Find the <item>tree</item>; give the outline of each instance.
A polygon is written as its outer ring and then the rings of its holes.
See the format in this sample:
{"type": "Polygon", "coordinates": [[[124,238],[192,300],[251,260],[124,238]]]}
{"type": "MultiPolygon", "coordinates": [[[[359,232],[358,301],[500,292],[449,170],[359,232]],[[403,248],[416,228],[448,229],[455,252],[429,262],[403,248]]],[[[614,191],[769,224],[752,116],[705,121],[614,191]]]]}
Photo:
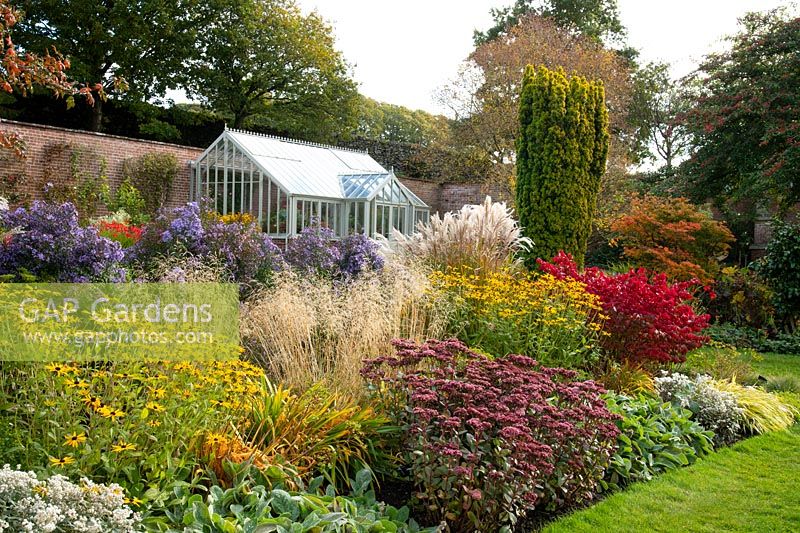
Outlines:
{"type": "Polygon", "coordinates": [[[484,32],[474,31],[474,41],[476,46],[491,41],[508,32],[509,29],[517,25],[529,14],[552,18],[557,25],[598,42],[610,42],[623,43],[626,33],[620,20],[617,0],[516,0],[513,6],[490,10],[496,25],[484,32]]]}
{"type": "Polygon", "coordinates": [[[398,143],[429,145],[435,142],[444,141],[449,135],[449,122],[446,117],[439,115],[433,115],[421,110],[413,110],[402,106],[376,101],[370,98],[359,95],[359,125],[356,134],[360,138],[398,143]]]}
{"type": "Polygon", "coordinates": [[[719,259],[726,256],[734,239],[733,235],[723,223],[713,219],[710,214],[703,212],[683,198],[663,198],[652,196],[633,199],[630,212],[616,220],[611,229],[617,234],[617,241],[624,247],[624,256],[637,266],[646,268],[653,272],[665,273],[672,280],[688,281],[695,278],[706,284],[712,283],[719,269],[719,259]]]}
{"type": "MultiPolygon", "coordinates": [[[[193,54],[198,31],[215,18],[215,11],[224,0],[99,0],[92,2],[77,2],[69,0],[21,0],[20,4],[26,15],[19,27],[18,42],[24,50],[43,50],[56,46],[70,61],[70,72],[75,79],[99,81],[103,91],[112,96],[121,94],[127,88],[127,98],[137,100],[163,95],[167,89],[176,85],[176,78],[181,73],[188,58],[193,54]]],[[[103,107],[101,98],[92,109],[90,129],[99,132],[103,127],[103,107]]]]}
{"type": "Polygon", "coordinates": [[[551,19],[529,15],[500,37],[477,47],[454,80],[439,92],[439,101],[449,109],[455,120],[453,131],[454,143],[470,153],[472,157],[488,167],[487,182],[506,187],[513,198],[516,156],[515,141],[519,133],[518,111],[521,79],[528,64],[543,65],[551,69],[562,67],[569,73],[603,81],[610,118],[610,131],[613,136],[601,193],[603,209],[617,202],[619,191],[627,187],[628,170],[636,151],[636,132],[628,122],[628,113],[631,103],[633,86],[628,62],[612,51],[587,38],[565,32],[551,19]]]}
{"type": "Polygon", "coordinates": [[[355,109],[356,86],[349,77],[348,67],[339,51],[335,50],[332,30],[315,12],[304,17],[294,0],[242,0],[231,5],[211,24],[205,28],[200,37],[200,56],[189,68],[187,83],[189,93],[230,119],[233,126],[239,128],[254,123],[268,129],[291,132],[296,131],[304,124],[312,131],[341,119],[338,113],[344,109],[355,109]]]}
{"type": "MultiPolygon", "coordinates": [[[[37,87],[43,88],[60,97],[66,96],[71,100],[75,94],[85,94],[90,105],[94,103],[90,87],[79,85],[69,79],[65,71],[70,68],[70,63],[53,48],[52,53],[48,50],[42,56],[29,52],[20,54],[11,36],[11,30],[19,21],[20,13],[11,6],[7,0],[0,0],[0,91],[10,94],[15,93],[26,96],[37,87]]],[[[10,149],[19,156],[23,154],[24,143],[18,135],[0,131],[0,148],[10,149]]],[[[102,88],[95,87],[102,98],[102,88]]]]}
{"type": "Polygon", "coordinates": [[[741,32],[731,38],[731,50],[707,56],[691,80],[698,86],[693,95],[693,107],[686,115],[685,125],[693,135],[693,152],[685,167],[691,182],[690,193],[695,201],[714,200],[719,206],[731,200],[762,203],[776,202],[785,208],[800,200],[800,108],[800,18],[786,18],[779,10],[765,13],[751,13],[740,19],[741,32]]]}
{"type": "Polygon", "coordinates": [[[609,145],[608,114],[606,109],[603,82],[590,81],[578,76],[567,77],[563,69],[553,71],[543,67],[528,66],[523,79],[519,110],[520,136],[517,142],[517,179],[516,188],[517,210],[524,234],[533,241],[531,260],[542,258],[548,260],[561,251],[571,254],[582,264],[588,238],[591,232],[597,197],[605,168],[609,145]]]}

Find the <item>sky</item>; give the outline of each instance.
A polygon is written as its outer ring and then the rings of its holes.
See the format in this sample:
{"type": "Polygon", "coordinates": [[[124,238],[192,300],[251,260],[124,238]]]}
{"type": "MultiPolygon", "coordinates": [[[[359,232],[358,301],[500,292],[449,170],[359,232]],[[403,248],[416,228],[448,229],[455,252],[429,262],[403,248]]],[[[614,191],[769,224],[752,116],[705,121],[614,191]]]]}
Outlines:
{"type": "MultiPolygon", "coordinates": [[[[472,35],[475,28],[484,30],[491,26],[490,9],[513,4],[512,0],[298,0],[304,11],[316,10],[333,26],[339,48],[354,69],[355,80],[360,84],[360,92],[377,100],[436,113],[444,112],[433,99],[434,91],[455,76],[459,65],[473,49],[472,35]]],[[[737,32],[737,19],[746,12],[766,10],[789,4],[784,0],[618,0],[622,22],[628,30],[629,43],[640,51],[642,60],[670,62],[674,76],[679,77],[691,72],[703,55],[711,51],[725,49],[722,37],[737,32]]]]}

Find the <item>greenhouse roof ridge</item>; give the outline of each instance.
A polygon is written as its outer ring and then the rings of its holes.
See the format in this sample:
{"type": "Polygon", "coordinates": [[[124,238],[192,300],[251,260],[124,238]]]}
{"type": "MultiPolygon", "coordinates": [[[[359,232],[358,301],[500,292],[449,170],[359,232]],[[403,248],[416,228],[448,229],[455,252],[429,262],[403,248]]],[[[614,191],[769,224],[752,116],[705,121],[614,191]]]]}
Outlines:
{"type": "Polygon", "coordinates": [[[314,142],[267,134],[232,128],[228,128],[226,124],[225,131],[230,132],[267,138],[284,142],[319,148],[344,151],[362,154],[369,154],[368,150],[359,150],[353,148],[329,145],[314,142]]]}

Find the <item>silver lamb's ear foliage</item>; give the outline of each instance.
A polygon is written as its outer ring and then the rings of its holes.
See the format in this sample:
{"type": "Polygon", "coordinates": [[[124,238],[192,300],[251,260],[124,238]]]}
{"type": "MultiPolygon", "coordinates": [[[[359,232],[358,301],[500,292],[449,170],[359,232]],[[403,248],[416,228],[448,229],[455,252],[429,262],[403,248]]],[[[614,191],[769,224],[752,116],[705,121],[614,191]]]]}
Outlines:
{"type": "Polygon", "coordinates": [[[521,261],[514,256],[531,248],[533,242],[522,234],[522,230],[513,215],[513,211],[503,202],[492,202],[491,197],[487,196],[484,202],[478,205],[465,205],[458,212],[446,213],[441,217],[436,213],[428,223],[418,222],[414,235],[406,236],[397,232],[393,233],[396,253],[408,261],[423,261],[437,268],[459,267],[467,267],[485,271],[495,271],[508,266],[517,266],[521,261]]]}

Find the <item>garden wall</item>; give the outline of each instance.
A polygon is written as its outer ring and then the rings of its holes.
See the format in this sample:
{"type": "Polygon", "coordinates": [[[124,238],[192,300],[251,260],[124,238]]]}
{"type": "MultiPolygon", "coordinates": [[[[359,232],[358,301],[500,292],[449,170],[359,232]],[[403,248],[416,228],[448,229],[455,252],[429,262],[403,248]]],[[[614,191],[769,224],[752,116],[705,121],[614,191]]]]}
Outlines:
{"type": "MultiPolygon", "coordinates": [[[[0,119],[0,129],[6,132],[20,134],[26,145],[26,155],[21,160],[9,152],[0,154],[0,194],[8,196],[11,189],[20,196],[20,202],[41,199],[47,183],[66,179],[78,172],[98,175],[101,171],[101,160],[105,166],[104,172],[113,188],[122,181],[122,164],[127,159],[141,156],[150,152],[164,152],[174,154],[178,160],[179,172],[168,205],[173,206],[181,205],[188,200],[191,163],[201,155],[204,149],[172,144],[62,128],[4,120],[0,119]]],[[[446,183],[410,178],[400,178],[403,183],[429,205],[434,213],[460,209],[465,204],[481,203],[487,194],[498,199],[502,198],[501,193],[484,187],[480,184],[446,183]]]]}

